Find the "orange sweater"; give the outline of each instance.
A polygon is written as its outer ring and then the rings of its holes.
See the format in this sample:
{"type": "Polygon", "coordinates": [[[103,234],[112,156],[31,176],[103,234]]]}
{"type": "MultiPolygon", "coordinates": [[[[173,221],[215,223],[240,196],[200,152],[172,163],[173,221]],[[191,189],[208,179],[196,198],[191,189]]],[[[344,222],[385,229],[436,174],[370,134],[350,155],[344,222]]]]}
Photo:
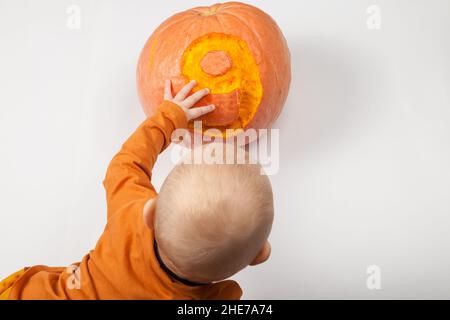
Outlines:
{"type": "Polygon", "coordinates": [[[12,287],[9,299],[240,299],[242,292],[238,284],[231,280],[200,286],[188,286],[173,279],[163,271],[155,255],[153,246],[154,232],[145,225],[143,217],[143,208],[146,202],[157,194],[151,183],[151,171],[158,155],[169,145],[172,132],[177,128],[188,127],[184,112],[175,104],[165,101],[154,116],[146,120],[125,143],[118,154],[111,160],[104,182],[107,198],[107,225],[94,250],[90,251],[84,258],[71,269],[60,267],[34,266],[28,269],[12,287]]]}

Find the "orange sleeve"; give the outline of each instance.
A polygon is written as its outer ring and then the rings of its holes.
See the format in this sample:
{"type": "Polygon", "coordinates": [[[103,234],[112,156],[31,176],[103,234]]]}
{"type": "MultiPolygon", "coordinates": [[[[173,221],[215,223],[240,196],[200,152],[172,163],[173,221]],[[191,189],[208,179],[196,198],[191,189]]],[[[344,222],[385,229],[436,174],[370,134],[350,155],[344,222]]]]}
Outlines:
{"type": "Polygon", "coordinates": [[[113,158],[109,165],[103,184],[106,191],[108,219],[122,207],[132,201],[145,199],[149,199],[155,196],[156,192],[151,183],[151,173],[158,155],[170,144],[171,134],[175,129],[187,127],[187,120],[185,114],[181,108],[174,103],[165,100],[160,106],[156,114],[144,121],[123,145],[121,149],[113,158]]]}

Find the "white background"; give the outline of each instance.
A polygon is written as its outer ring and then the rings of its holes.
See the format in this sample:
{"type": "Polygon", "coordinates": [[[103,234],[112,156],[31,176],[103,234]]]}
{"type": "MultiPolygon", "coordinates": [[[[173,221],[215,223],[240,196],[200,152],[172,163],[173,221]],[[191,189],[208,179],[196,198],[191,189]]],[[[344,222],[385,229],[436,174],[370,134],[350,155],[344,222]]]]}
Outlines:
{"type": "MultiPolygon", "coordinates": [[[[450,298],[450,36],[450,1],[395,0],[299,1],[250,1],[273,16],[285,34],[291,51],[293,77],[290,94],[284,111],[274,127],[281,129],[280,172],[271,177],[276,201],[276,218],[271,238],[273,253],[270,261],[263,265],[247,269],[235,277],[243,287],[245,298],[450,298]],[[369,290],[366,285],[368,265],[378,265],[381,269],[381,290],[369,290]],[[381,30],[367,29],[367,8],[374,3],[381,9],[381,30]]],[[[136,95],[135,70],[139,53],[149,35],[166,18],[176,12],[208,1],[61,1],[0,1],[0,278],[22,267],[37,264],[64,266],[78,260],[94,246],[105,225],[105,198],[101,183],[110,159],[124,141],[144,118],[136,95]],[[73,3],[81,8],[81,30],[67,28],[67,7],[73,3]]],[[[154,183],[158,188],[171,168],[170,154],[166,152],[160,159],[154,171],[154,183]]]]}

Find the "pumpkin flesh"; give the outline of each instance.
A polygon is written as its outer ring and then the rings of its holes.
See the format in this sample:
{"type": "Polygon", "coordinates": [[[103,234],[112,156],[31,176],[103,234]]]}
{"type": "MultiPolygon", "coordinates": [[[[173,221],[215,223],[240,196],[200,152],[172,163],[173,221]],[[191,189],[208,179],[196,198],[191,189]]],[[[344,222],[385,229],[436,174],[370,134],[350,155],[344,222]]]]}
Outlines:
{"type": "MultiPolygon", "coordinates": [[[[260,78],[259,69],[250,51],[246,42],[239,38],[231,35],[219,33],[209,33],[193,41],[184,52],[181,61],[181,73],[185,78],[186,83],[191,80],[196,80],[198,85],[194,89],[194,91],[204,88],[210,88],[210,95],[209,102],[216,104],[217,109],[209,115],[204,116],[200,120],[206,119],[204,125],[207,127],[212,126],[222,131],[228,128],[233,129],[244,128],[251,120],[256,113],[261,101],[263,90],[260,78]],[[216,67],[217,73],[212,67],[205,72],[205,66],[201,62],[213,52],[224,52],[231,60],[229,64],[219,57],[216,67]],[[236,112],[229,103],[221,104],[221,98],[215,102],[214,95],[229,95],[231,99],[236,99],[236,92],[238,92],[238,101],[236,101],[236,107],[238,111],[237,117],[231,122],[227,121],[234,116],[231,115],[227,116],[227,111],[232,112],[236,112]],[[225,120],[219,124],[217,121],[207,121],[208,117],[213,119],[215,113],[222,113],[225,120]],[[223,73],[223,64],[227,67],[223,73]]],[[[201,101],[196,105],[205,105],[205,101],[201,101]]]]}

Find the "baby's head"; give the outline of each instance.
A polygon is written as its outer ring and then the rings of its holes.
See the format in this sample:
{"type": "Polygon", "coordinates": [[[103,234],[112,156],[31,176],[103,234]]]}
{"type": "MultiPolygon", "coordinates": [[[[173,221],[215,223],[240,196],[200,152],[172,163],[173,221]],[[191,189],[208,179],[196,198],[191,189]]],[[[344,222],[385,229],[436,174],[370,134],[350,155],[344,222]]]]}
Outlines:
{"type": "Polygon", "coordinates": [[[267,176],[262,174],[261,166],[257,164],[207,164],[203,162],[199,164],[180,164],[175,167],[166,179],[157,198],[154,221],[155,235],[159,253],[164,264],[179,277],[195,282],[205,283],[222,280],[233,275],[247,266],[263,262],[270,256],[270,246],[267,241],[273,221],[273,198],[270,182],[267,176]]]}

